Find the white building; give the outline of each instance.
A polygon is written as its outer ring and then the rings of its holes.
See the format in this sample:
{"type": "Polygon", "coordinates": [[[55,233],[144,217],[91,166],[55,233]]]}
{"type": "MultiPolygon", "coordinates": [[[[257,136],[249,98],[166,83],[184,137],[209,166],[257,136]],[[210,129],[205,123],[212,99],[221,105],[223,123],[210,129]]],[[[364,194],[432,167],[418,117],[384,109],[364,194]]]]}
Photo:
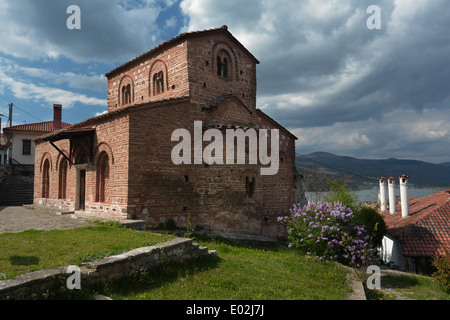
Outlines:
{"type": "Polygon", "coordinates": [[[0,133],[0,165],[6,165],[7,163],[8,148],[7,148],[5,139],[3,134],[0,133]]]}
{"type": "MultiPolygon", "coordinates": [[[[70,126],[71,124],[62,122],[62,105],[54,104],[54,116],[52,121],[20,125],[4,128],[3,130],[6,141],[6,146],[11,148],[11,158],[8,162],[9,164],[34,165],[35,148],[34,139],[44,134],[70,126]]],[[[4,163],[4,159],[2,159],[2,164],[4,163]]]]}
{"type": "MultiPolygon", "coordinates": [[[[435,255],[444,255],[446,250],[450,250],[450,212],[450,190],[439,192],[425,197],[417,198],[409,197],[408,190],[408,176],[402,174],[399,178],[400,195],[401,193],[400,203],[395,205],[397,208],[390,208],[381,213],[384,218],[387,228],[387,233],[382,242],[381,255],[384,262],[397,266],[400,270],[412,272],[419,272],[424,271],[427,266],[435,255]]],[[[386,202],[387,199],[380,199],[381,203],[386,202]]],[[[390,203],[394,204],[394,198],[390,203]]]]}

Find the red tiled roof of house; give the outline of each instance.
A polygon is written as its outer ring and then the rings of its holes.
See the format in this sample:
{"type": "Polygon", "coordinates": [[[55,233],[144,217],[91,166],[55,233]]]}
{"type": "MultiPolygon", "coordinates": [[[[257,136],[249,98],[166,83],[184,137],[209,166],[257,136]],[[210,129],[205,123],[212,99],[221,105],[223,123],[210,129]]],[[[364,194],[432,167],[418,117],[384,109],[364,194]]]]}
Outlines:
{"type": "Polygon", "coordinates": [[[450,189],[420,198],[410,198],[410,216],[402,219],[401,208],[401,204],[397,204],[397,212],[392,215],[387,211],[380,213],[384,216],[387,227],[387,234],[398,240],[405,256],[411,256],[420,257],[425,256],[430,257],[437,254],[444,255],[444,248],[450,251],[450,189]]]}
{"type": "Polygon", "coordinates": [[[5,128],[3,130],[7,132],[12,131],[20,131],[37,132],[41,132],[45,133],[54,131],[71,126],[71,124],[63,122],[60,124],[62,124],[62,128],[54,128],[53,125],[53,121],[48,121],[46,122],[34,123],[14,126],[5,128]]]}

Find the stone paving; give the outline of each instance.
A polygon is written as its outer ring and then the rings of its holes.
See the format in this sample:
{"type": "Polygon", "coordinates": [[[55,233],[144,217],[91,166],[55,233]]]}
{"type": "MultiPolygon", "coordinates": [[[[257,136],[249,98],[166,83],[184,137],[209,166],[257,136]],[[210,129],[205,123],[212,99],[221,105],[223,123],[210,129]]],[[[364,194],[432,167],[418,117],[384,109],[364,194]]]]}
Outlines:
{"type": "Polygon", "coordinates": [[[38,230],[69,229],[87,226],[91,223],[85,219],[75,219],[70,215],[59,215],[54,212],[37,209],[32,206],[0,206],[0,233],[11,233],[20,232],[31,229],[38,230]]]}

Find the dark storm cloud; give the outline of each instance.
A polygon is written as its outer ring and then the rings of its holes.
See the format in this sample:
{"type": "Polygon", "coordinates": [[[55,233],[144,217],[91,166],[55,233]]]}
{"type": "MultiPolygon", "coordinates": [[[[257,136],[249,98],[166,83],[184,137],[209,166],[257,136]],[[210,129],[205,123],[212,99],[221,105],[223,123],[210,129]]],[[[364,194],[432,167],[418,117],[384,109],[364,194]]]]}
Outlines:
{"type": "MultiPolygon", "coordinates": [[[[260,77],[260,92],[263,98],[269,96],[273,99],[275,95],[286,94],[309,95],[313,92],[317,92],[316,98],[308,105],[293,105],[289,108],[275,102],[270,105],[272,113],[289,125],[310,126],[324,126],[339,122],[348,122],[373,118],[381,119],[381,115],[396,108],[412,107],[418,110],[434,105],[448,107],[450,94],[448,90],[448,84],[450,76],[450,35],[447,31],[450,27],[450,12],[443,1],[437,1],[424,3],[416,2],[417,8],[412,5],[401,6],[402,1],[396,1],[397,6],[390,13],[383,4],[381,7],[389,19],[383,19],[382,30],[373,30],[353,28],[339,34],[331,35],[317,51],[299,50],[298,60],[290,59],[282,60],[285,67],[276,67],[277,61],[271,59],[267,68],[263,68],[260,77]],[[357,67],[356,74],[358,81],[345,83],[344,76],[351,74],[345,69],[352,60],[357,67]],[[340,83],[342,85],[339,90],[330,93],[326,89],[340,83]],[[277,77],[275,74],[282,74],[285,78],[277,77]],[[331,78],[337,81],[326,81],[331,78]]],[[[342,21],[338,27],[344,25],[346,21],[342,21]]]]}
{"type": "Polygon", "coordinates": [[[450,12],[447,1],[403,0],[334,1],[330,0],[278,1],[229,1],[237,6],[241,5],[242,10],[226,20],[214,14],[220,6],[216,2],[209,0],[184,0],[181,7],[190,18],[189,30],[208,28],[216,25],[227,24],[230,30],[261,62],[258,68],[258,106],[296,134],[300,138],[297,144],[298,152],[305,153],[320,150],[363,157],[369,155],[376,157],[406,157],[439,161],[450,159],[450,150],[442,147],[450,145],[449,121],[450,92],[447,87],[450,82],[450,12]],[[366,12],[370,5],[378,5],[381,10],[381,30],[369,30],[365,24],[371,13],[366,12]],[[248,15],[249,11],[242,7],[242,2],[257,8],[258,15],[248,15]]]}
{"type": "Polygon", "coordinates": [[[30,59],[38,59],[44,57],[54,58],[64,56],[78,62],[90,62],[94,61],[107,62],[114,62],[132,58],[138,53],[144,53],[156,44],[161,31],[155,23],[163,8],[157,1],[137,1],[101,0],[92,1],[84,0],[23,0],[21,1],[5,1],[0,6],[2,10],[0,14],[2,29],[0,33],[2,37],[1,52],[17,57],[24,57],[30,59]],[[69,30],[65,24],[70,15],[66,11],[70,5],[78,5],[81,10],[81,30],[69,30]]]}
{"type": "MultiPolygon", "coordinates": [[[[7,0],[0,2],[0,37],[2,41],[0,52],[16,57],[35,59],[66,57],[77,62],[121,63],[138,55],[179,33],[178,28],[184,23],[183,31],[203,30],[228,25],[230,32],[261,61],[257,71],[258,79],[257,106],[288,128],[300,138],[297,144],[300,153],[322,150],[352,156],[374,155],[390,157],[405,155],[412,158],[432,160],[439,162],[450,161],[450,149],[441,147],[450,145],[450,91],[448,87],[450,80],[450,11],[447,0],[277,0],[183,0],[176,2],[169,0],[99,0],[95,1],[7,0]],[[75,31],[66,29],[67,8],[72,3],[82,8],[82,30],[75,31]],[[370,5],[378,5],[381,10],[381,30],[369,30],[365,24],[370,15],[366,11],[370,5]],[[175,17],[166,7],[177,8],[175,17]]],[[[71,81],[70,85],[80,87],[97,78],[75,74],[82,84],[71,81]]],[[[3,90],[8,86],[23,92],[21,83],[8,84],[3,81],[3,90]]],[[[13,83],[13,76],[5,64],[2,70],[13,83]]]]}

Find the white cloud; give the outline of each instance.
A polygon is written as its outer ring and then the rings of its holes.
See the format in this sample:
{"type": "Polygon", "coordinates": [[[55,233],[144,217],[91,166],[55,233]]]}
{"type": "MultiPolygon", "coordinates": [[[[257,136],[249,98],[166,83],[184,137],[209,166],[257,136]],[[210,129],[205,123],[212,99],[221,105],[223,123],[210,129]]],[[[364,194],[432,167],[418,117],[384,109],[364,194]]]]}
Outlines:
{"type": "Polygon", "coordinates": [[[165,21],[165,27],[167,28],[171,28],[175,27],[177,22],[177,18],[174,16],[171,17],[165,21]]]}
{"type": "MultiPolygon", "coordinates": [[[[24,71],[25,73],[32,74],[35,76],[40,76],[44,79],[53,76],[61,78],[65,76],[62,74],[57,74],[50,71],[46,71],[34,68],[23,68],[11,63],[5,64],[11,60],[0,59],[0,87],[6,88],[15,97],[19,99],[28,99],[40,103],[42,102],[50,105],[56,103],[64,105],[65,108],[73,107],[75,103],[80,103],[90,105],[97,105],[106,106],[106,100],[88,96],[70,91],[45,85],[38,85],[28,80],[24,80],[20,77],[16,76],[18,71],[24,71]],[[38,74],[42,71],[41,75],[38,74]]],[[[67,81],[70,83],[77,80],[76,78],[67,81]]]]}
{"type": "Polygon", "coordinates": [[[71,88],[82,89],[86,89],[93,90],[101,92],[105,92],[107,85],[107,80],[104,75],[92,75],[76,74],[72,72],[68,72],[58,73],[48,69],[25,67],[17,66],[17,71],[23,72],[23,73],[32,77],[47,81],[54,84],[61,84],[65,83],[71,88]]]}
{"type": "Polygon", "coordinates": [[[95,115],[95,117],[108,113],[108,110],[106,110],[102,112],[97,112],[95,115]]]}

